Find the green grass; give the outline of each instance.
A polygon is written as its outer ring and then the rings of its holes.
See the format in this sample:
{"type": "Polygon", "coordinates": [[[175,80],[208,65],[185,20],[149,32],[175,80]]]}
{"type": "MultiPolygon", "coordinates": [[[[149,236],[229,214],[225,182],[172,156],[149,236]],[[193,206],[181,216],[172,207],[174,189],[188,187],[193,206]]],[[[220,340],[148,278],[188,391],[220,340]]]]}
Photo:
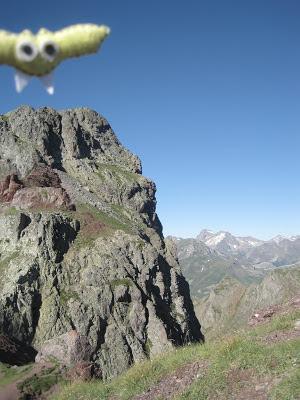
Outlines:
{"type": "Polygon", "coordinates": [[[112,289],[116,289],[115,288],[122,285],[125,286],[129,287],[133,285],[133,283],[130,279],[126,278],[122,278],[124,279],[115,279],[110,282],[110,285],[112,289]]]}
{"type": "Polygon", "coordinates": [[[294,371],[291,375],[286,378],[285,378],[272,390],[271,397],[272,400],[295,400],[300,399],[300,369],[298,366],[298,369],[294,371]]]}
{"type": "Polygon", "coordinates": [[[296,320],[300,319],[300,311],[299,309],[291,312],[287,314],[279,315],[272,318],[270,322],[261,325],[256,327],[255,329],[251,331],[250,335],[257,336],[263,336],[271,333],[277,331],[284,331],[292,329],[294,325],[295,320],[296,320]]]}
{"type": "Polygon", "coordinates": [[[102,181],[111,179],[111,177],[105,174],[105,170],[109,171],[118,184],[121,184],[125,182],[134,182],[139,180],[141,176],[142,175],[138,174],[125,170],[119,166],[110,164],[100,164],[96,173],[96,174],[102,181]]]}
{"type": "MultiPolygon", "coordinates": [[[[268,326],[260,326],[250,333],[246,332],[237,336],[227,338],[220,341],[215,345],[214,354],[210,359],[211,363],[204,377],[196,381],[181,395],[175,398],[179,400],[204,400],[212,398],[217,395],[224,398],[231,398],[232,394],[232,378],[228,372],[236,370],[248,372],[258,379],[265,376],[271,382],[276,376],[280,381],[274,389],[274,399],[278,400],[299,399],[292,394],[299,388],[295,373],[296,369],[300,364],[300,340],[294,340],[275,343],[272,345],[267,345],[255,340],[255,337],[259,338],[263,333],[267,334],[278,329],[280,327],[287,329],[292,325],[296,315],[289,317],[288,315],[276,317],[268,326]],[[285,381],[281,382],[282,376],[286,376],[285,381]]],[[[241,383],[236,382],[236,388],[241,383]]]]}
{"type": "Polygon", "coordinates": [[[269,323],[244,332],[202,345],[193,345],[179,348],[172,352],[157,357],[151,361],[147,361],[134,366],[124,374],[107,382],[78,383],[65,386],[55,400],[64,400],[79,399],[86,400],[104,400],[114,396],[121,400],[130,400],[136,395],[142,393],[182,366],[195,361],[202,361],[207,365],[200,377],[181,394],[176,397],[177,400],[202,400],[231,398],[233,390],[239,391],[245,384],[253,387],[263,379],[274,383],[270,395],[272,400],[294,400],[299,399],[300,387],[300,340],[293,340],[270,343],[261,342],[261,336],[279,330],[288,330],[294,325],[294,321],[299,318],[299,310],[287,315],[283,315],[276,317],[269,323]],[[233,380],[234,371],[250,377],[250,381],[233,380]]]}
{"type": "Polygon", "coordinates": [[[114,218],[109,215],[90,205],[86,204],[80,204],[76,205],[76,213],[80,214],[84,214],[88,213],[92,215],[95,219],[100,221],[112,228],[116,230],[117,229],[122,229],[120,230],[126,229],[126,226],[114,218]]]}
{"type": "Polygon", "coordinates": [[[17,366],[19,367],[12,368],[11,366],[4,364],[0,362],[0,387],[7,385],[20,379],[26,375],[32,368],[33,365],[17,366]]]}
{"type": "Polygon", "coordinates": [[[125,373],[109,382],[100,382],[78,383],[65,386],[60,394],[53,398],[57,400],[65,400],[78,399],[90,400],[109,399],[109,397],[114,395],[118,396],[120,400],[129,400],[134,396],[146,390],[166,375],[187,363],[194,361],[199,358],[207,358],[208,354],[208,346],[192,345],[178,349],[175,351],[157,357],[153,360],[140,363],[134,366],[125,373]]]}
{"type": "Polygon", "coordinates": [[[73,244],[74,248],[78,248],[91,246],[98,237],[108,237],[113,235],[116,230],[121,230],[126,233],[132,234],[129,226],[123,223],[103,212],[92,206],[85,204],[79,204],[75,206],[77,211],[64,213],[68,217],[79,220],[81,227],[79,232],[73,244]]]}
{"type": "Polygon", "coordinates": [[[67,304],[68,300],[72,299],[71,298],[75,299],[80,300],[80,297],[78,293],[70,289],[71,290],[61,290],[60,295],[60,300],[63,305],[67,304]]]}
{"type": "Polygon", "coordinates": [[[135,224],[136,225],[140,223],[138,222],[140,221],[136,220],[136,216],[133,210],[131,210],[131,209],[119,204],[110,204],[111,208],[116,216],[124,223],[129,227],[135,224]]]}
{"type": "Polygon", "coordinates": [[[41,394],[49,390],[50,388],[61,380],[60,375],[56,370],[56,366],[45,370],[39,375],[34,375],[26,379],[17,386],[20,391],[21,395],[19,398],[21,400],[26,400],[30,398],[40,398],[41,394]]]}

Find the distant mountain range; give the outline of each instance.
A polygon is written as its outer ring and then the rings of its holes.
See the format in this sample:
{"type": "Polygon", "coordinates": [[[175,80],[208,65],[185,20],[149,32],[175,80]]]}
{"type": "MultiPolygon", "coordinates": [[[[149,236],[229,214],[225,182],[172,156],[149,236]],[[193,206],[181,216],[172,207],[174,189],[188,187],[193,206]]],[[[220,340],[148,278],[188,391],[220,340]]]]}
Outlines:
{"type": "Polygon", "coordinates": [[[279,235],[270,240],[266,241],[260,240],[253,237],[237,237],[228,232],[222,231],[216,233],[206,230],[202,230],[196,239],[206,244],[209,248],[217,251],[223,255],[233,255],[245,262],[249,262],[257,266],[262,263],[270,263],[274,267],[281,266],[287,264],[292,264],[300,260],[300,235],[290,237],[286,237],[279,235]]]}
{"type": "Polygon", "coordinates": [[[226,276],[230,276],[247,285],[260,282],[269,271],[279,267],[283,267],[296,264],[300,261],[300,236],[284,237],[279,235],[270,240],[266,241],[260,240],[250,236],[244,237],[235,236],[230,233],[225,231],[213,232],[209,230],[203,230],[194,238],[185,239],[176,237],[170,237],[176,244],[178,251],[178,257],[183,271],[190,284],[191,292],[194,297],[202,297],[208,294],[211,288],[226,276]]]}

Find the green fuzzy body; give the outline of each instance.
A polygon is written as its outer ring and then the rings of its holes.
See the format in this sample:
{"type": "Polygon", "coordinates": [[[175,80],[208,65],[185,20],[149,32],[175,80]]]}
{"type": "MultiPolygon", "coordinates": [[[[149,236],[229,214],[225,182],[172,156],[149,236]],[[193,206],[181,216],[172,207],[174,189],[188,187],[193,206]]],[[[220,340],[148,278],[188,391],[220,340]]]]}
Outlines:
{"type": "Polygon", "coordinates": [[[25,30],[19,34],[11,33],[0,29],[0,64],[4,64],[12,66],[21,71],[29,75],[36,76],[43,76],[48,74],[56,68],[60,62],[68,58],[80,56],[97,52],[100,46],[110,31],[108,27],[91,24],[77,24],[55,32],[49,31],[43,28],[35,35],[30,30],[25,30]],[[32,43],[39,49],[42,43],[46,40],[52,40],[58,47],[58,53],[53,61],[48,61],[43,58],[39,52],[34,61],[22,61],[17,58],[16,53],[16,45],[23,40],[28,40],[32,43]]]}

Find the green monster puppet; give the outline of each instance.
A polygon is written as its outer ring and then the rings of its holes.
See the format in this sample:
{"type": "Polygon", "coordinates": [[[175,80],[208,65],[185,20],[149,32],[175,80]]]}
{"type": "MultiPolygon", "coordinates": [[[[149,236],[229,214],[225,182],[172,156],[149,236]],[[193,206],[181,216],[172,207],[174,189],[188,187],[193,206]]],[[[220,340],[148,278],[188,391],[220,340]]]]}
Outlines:
{"type": "Polygon", "coordinates": [[[73,57],[78,57],[83,55],[97,52],[101,44],[109,33],[110,29],[103,25],[100,26],[92,24],[77,24],[55,32],[49,31],[43,28],[35,35],[30,30],[25,30],[18,34],[11,33],[4,30],[0,30],[0,64],[4,64],[12,66],[16,69],[15,79],[16,91],[21,92],[26,86],[32,76],[39,77],[44,85],[49,94],[54,94],[54,89],[52,71],[56,68],[61,61],[73,57]]]}

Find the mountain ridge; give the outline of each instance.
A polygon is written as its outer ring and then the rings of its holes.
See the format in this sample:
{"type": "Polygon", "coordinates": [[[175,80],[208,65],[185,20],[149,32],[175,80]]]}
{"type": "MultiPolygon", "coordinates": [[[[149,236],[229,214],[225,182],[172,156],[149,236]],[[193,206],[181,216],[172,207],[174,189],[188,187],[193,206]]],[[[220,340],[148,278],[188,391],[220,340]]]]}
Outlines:
{"type": "MultiPolygon", "coordinates": [[[[300,235],[295,235],[288,237],[278,235],[268,240],[262,240],[249,236],[235,236],[229,232],[225,231],[212,232],[214,231],[203,229],[194,239],[203,243],[208,247],[224,256],[230,255],[238,257],[243,257],[243,260],[254,264],[258,264],[262,262],[269,262],[274,263],[274,266],[278,266],[286,264],[292,264],[300,260],[300,235]],[[274,253],[272,258],[272,252],[274,253]]],[[[170,236],[177,243],[185,238],[170,236]]],[[[190,240],[194,238],[186,238],[190,240]]]]}
{"type": "Polygon", "coordinates": [[[202,297],[208,294],[211,288],[226,276],[230,276],[236,279],[243,284],[259,283],[268,272],[279,267],[283,267],[292,265],[300,261],[300,236],[293,236],[289,239],[282,237],[276,237],[269,240],[265,241],[248,236],[243,237],[235,236],[228,232],[224,231],[214,232],[210,230],[203,230],[194,238],[180,238],[172,236],[168,238],[174,241],[177,248],[179,262],[190,285],[193,297],[202,297]]]}
{"type": "Polygon", "coordinates": [[[35,109],[26,105],[0,117],[0,339],[8,337],[37,351],[38,358],[80,360],[80,354],[76,353],[77,343],[84,343],[88,350],[83,361],[101,370],[103,380],[118,375],[131,365],[181,344],[203,340],[199,322],[195,315],[187,283],[181,272],[174,251],[172,242],[164,239],[160,222],[156,212],[155,183],[142,176],[141,160],[122,146],[106,119],[93,110],[82,108],[59,111],[46,107],[35,109]],[[72,353],[72,357],[63,357],[66,351],[72,353]],[[62,343],[68,343],[71,349],[62,343]]]}

